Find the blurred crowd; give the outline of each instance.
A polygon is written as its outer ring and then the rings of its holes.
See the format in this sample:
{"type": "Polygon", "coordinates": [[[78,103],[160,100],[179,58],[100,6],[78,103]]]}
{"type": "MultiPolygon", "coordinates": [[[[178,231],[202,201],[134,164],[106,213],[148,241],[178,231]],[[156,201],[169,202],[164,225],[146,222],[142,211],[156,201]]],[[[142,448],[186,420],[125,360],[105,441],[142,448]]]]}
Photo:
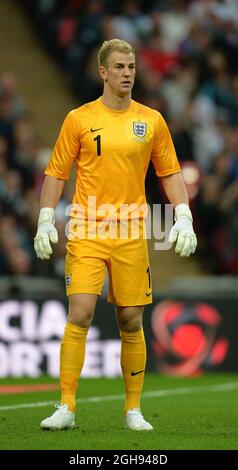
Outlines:
{"type": "Polygon", "coordinates": [[[27,109],[23,99],[18,95],[16,77],[11,72],[0,73],[0,275],[27,275],[31,274],[46,275],[57,275],[61,277],[64,271],[65,238],[64,233],[64,212],[71,195],[67,194],[68,188],[64,192],[63,197],[57,209],[57,228],[60,233],[60,243],[56,246],[54,256],[51,263],[43,263],[37,260],[33,247],[33,239],[35,234],[39,209],[39,196],[44,176],[43,172],[52,151],[36,133],[34,129],[34,118],[27,109]]]}
{"type": "MultiPolygon", "coordinates": [[[[199,235],[199,253],[209,262],[210,270],[216,273],[238,274],[238,53],[238,2],[234,0],[127,0],[123,1],[105,0],[21,0],[45,48],[67,73],[68,81],[78,105],[96,98],[101,94],[102,87],[97,70],[97,51],[103,40],[118,37],[133,43],[137,54],[137,78],[133,94],[134,99],[160,111],[168,123],[182,167],[194,215],[195,228],[199,235]]],[[[35,273],[63,275],[64,238],[57,247],[51,263],[38,263],[33,253],[32,241],[35,231],[43,169],[51,151],[34,132],[34,122],[18,92],[14,76],[4,73],[0,78],[0,209],[1,213],[0,232],[0,273],[35,273]]],[[[154,174],[154,170],[150,166],[147,179],[148,195],[150,202],[158,202],[163,195],[154,174]]],[[[59,230],[63,233],[63,218],[64,208],[70,198],[66,191],[58,209],[57,222],[59,230]]]]}

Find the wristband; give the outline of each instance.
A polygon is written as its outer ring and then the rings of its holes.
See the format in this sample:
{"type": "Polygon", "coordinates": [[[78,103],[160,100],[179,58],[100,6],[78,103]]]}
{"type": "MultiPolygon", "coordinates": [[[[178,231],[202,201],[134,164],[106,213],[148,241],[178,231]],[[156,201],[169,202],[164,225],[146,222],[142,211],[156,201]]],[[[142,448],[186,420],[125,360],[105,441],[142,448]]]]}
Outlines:
{"type": "Polygon", "coordinates": [[[55,211],[53,208],[43,207],[45,208],[41,208],[39,215],[38,222],[38,226],[42,224],[50,224],[54,225],[55,221],[55,211]]]}
{"type": "Polygon", "coordinates": [[[193,220],[193,219],[191,211],[188,205],[189,204],[183,203],[179,203],[175,208],[175,221],[183,217],[189,218],[192,222],[193,220]]]}

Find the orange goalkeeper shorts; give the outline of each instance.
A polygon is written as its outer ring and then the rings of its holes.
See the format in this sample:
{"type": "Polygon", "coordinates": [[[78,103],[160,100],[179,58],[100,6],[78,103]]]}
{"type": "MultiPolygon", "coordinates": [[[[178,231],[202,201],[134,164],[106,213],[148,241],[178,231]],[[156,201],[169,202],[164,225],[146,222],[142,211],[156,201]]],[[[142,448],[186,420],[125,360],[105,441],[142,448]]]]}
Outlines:
{"type": "Polygon", "coordinates": [[[89,237],[90,229],[86,227],[87,237],[83,233],[79,237],[78,228],[76,237],[74,227],[75,221],[71,218],[71,226],[69,240],[67,243],[67,249],[65,271],[65,277],[66,291],[67,295],[82,293],[91,293],[100,295],[103,287],[106,271],[108,271],[109,283],[108,301],[119,306],[131,306],[144,305],[152,303],[152,289],[146,237],[143,235],[145,230],[144,223],[141,219],[137,228],[132,230],[132,226],[133,222],[129,221],[128,226],[128,236],[126,226],[122,223],[112,222],[108,223],[104,222],[96,222],[96,235],[94,225],[94,235],[89,237]]]}

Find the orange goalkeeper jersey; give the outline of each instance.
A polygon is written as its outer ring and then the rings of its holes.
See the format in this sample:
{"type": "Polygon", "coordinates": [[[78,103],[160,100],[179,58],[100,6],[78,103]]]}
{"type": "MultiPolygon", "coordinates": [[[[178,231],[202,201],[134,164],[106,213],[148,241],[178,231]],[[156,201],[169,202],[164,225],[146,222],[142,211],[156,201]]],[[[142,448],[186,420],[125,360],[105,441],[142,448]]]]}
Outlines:
{"type": "Polygon", "coordinates": [[[133,205],[140,206],[146,203],[145,192],[145,178],[149,163],[151,158],[158,176],[165,176],[179,172],[180,168],[168,128],[160,113],[131,99],[130,107],[124,110],[114,110],[105,106],[100,98],[71,111],[66,117],[55,145],[49,162],[44,174],[67,180],[72,165],[75,160],[77,169],[76,185],[73,203],[82,209],[76,212],[84,211],[86,218],[90,218],[89,197],[92,205],[97,209],[97,221],[104,217],[103,210],[99,211],[99,206],[104,207],[109,205],[119,218],[119,210],[121,205],[133,205]]]}

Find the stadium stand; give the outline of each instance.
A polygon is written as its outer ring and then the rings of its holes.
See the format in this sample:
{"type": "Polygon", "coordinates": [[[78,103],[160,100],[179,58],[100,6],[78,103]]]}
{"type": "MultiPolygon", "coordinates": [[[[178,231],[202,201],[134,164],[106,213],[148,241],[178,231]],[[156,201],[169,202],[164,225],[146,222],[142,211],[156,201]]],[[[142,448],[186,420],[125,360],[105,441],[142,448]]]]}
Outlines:
{"type": "MultiPolygon", "coordinates": [[[[194,273],[199,274],[204,269],[212,273],[237,275],[238,271],[238,64],[238,8],[236,0],[158,1],[129,0],[118,2],[113,1],[53,0],[22,0],[21,4],[45,50],[65,73],[77,106],[98,96],[102,90],[96,67],[96,53],[102,40],[119,37],[134,43],[137,53],[137,80],[134,92],[134,98],[160,111],[165,117],[172,133],[177,153],[181,162],[195,219],[195,227],[199,235],[199,263],[189,260],[190,268],[195,262],[194,273]]],[[[35,228],[39,191],[42,179],[39,175],[49,155],[49,149],[35,132],[31,114],[17,90],[17,78],[8,73],[2,73],[0,79],[0,234],[0,274],[30,274],[62,276],[63,270],[64,239],[63,212],[71,196],[66,192],[58,208],[58,228],[61,234],[61,243],[57,246],[51,263],[38,263],[33,253],[32,241],[35,228]]],[[[154,171],[150,167],[147,180],[148,201],[157,202],[164,198],[155,178],[154,171]]],[[[180,270],[181,260],[176,260],[177,265],[167,263],[168,269],[173,269],[173,276],[177,274],[176,265],[180,270]]],[[[171,254],[160,252],[160,263],[171,254]]],[[[183,273],[186,273],[187,261],[183,260],[183,273]]]]}

